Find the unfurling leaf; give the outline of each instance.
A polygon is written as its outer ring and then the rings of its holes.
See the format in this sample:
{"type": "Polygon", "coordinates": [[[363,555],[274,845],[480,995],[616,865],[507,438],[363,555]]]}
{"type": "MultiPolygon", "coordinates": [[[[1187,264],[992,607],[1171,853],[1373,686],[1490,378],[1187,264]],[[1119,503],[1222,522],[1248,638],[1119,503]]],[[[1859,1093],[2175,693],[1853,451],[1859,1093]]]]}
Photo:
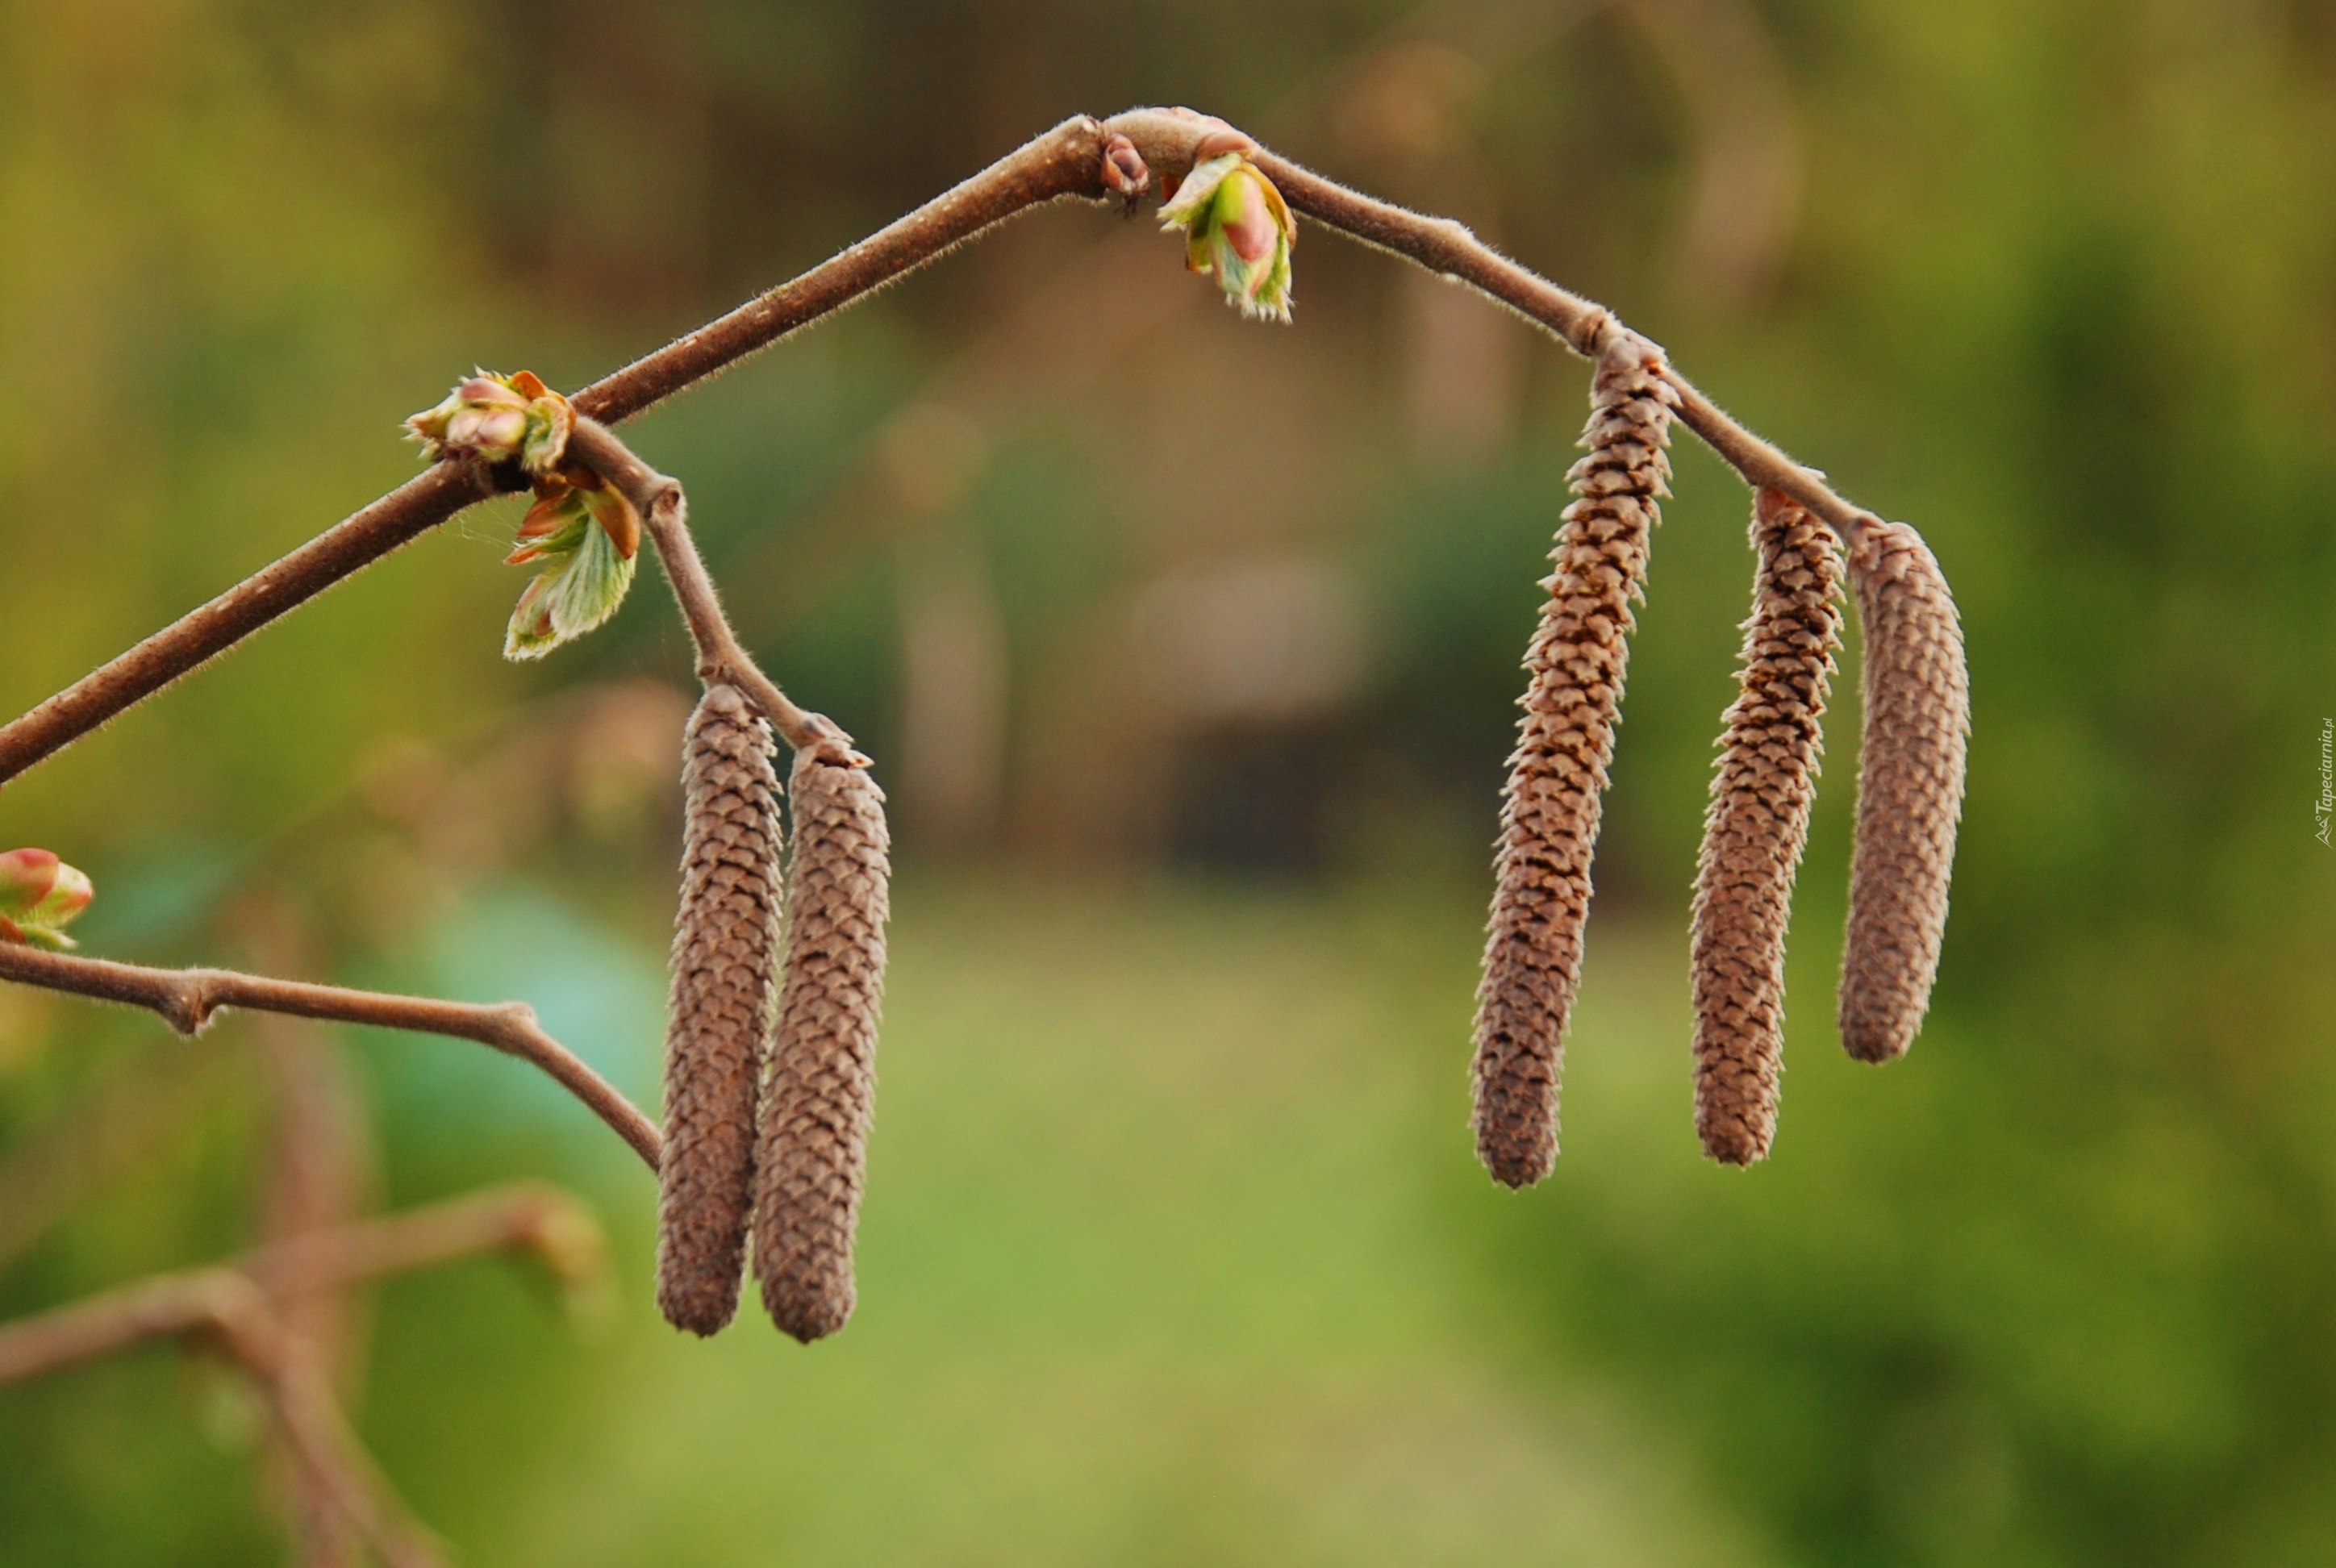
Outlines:
{"type": "Polygon", "coordinates": [[[509,624],[504,654],[511,660],[534,659],[605,623],[622,603],[634,576],[635,561],[627,541],[638,546],[640,522],[631,505],[614,490],[586,491],[562,488],[544,495],[527,515],[508,563],[550,562],[524,589],[509,624]]]}

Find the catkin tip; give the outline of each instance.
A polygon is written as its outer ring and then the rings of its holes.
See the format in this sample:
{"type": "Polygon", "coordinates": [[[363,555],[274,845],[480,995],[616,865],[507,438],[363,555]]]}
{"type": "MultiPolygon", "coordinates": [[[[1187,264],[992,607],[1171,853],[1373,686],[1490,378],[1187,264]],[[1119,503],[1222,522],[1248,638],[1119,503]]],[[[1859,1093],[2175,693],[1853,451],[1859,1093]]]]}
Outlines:
{"type": "Polygon", "coordinates": [[[1965,782],[1969,718],[1968,677],[1959,618],[1944,577],[1918,531],[1904,523],[1875,523],[1864,528],[1851,562],[1864,642],[1862,695],[1864,718],[1839,1017],[1844,1049],[1854,1059],[1880,1064],[1904,1055],[1921,1028],[1936,976],[1948,911],[1949,886],[1965,782]]]}
{"type": "Polygon", "coordinates": [[[760,1115],[754,1261],[766,1309],[778,1327],[805,1344],[841,1329],[854,1310],[852,1246],[864,1182],[889,911],[889,840],[881,792],[866,771],[807,749],[797,754],[791,783],[795,832],[789,887],[787,945],[770,1079],[760,1115]]]}
{"type": "Polygon", "coordinates": [[[1568,476],[1577,499],[1563,511],[1540,622],[1527,650],[1524,713],[1504,794],[1494,896],[1474,1039],[1475,1129],[1480,1158],[1497,1182],[1518,1188],[1544,1179],[1556,1159],[1562,1047],[1580,971],[1583,927],[1591,894],[1590,867],[1622,690],[1633,599],[1641,596],[1649,545],[1669,472],[1666,450],[1677,392],[1661,372],[1660,353],[1644,339],[1622,331],[1610,335],[1593,375],[1591,415],[1582,443],[1588,452],[1568,476]]]}
{"type": "Polygon", "coordinates": [[[1840,638],[1842,564],[1834,536],[1822,522],[1780,491],[1758,492],[1750,531],[1757,559],[1752,615],[1745,623],[1737,698],[1726,711],[1699,860],[1693,914],[1692,985],[1697,1020],[1694,1045],[1697,1132],[1708,1156],[1724,1164],[1747,1165],[1766,1157],[1773,1139],[1782,1072],[1786,936],[1794,879],[1806,842],[1822,745],[1821,721],[1840,638]]]}
{"type": "Polygon", "coordinates": [[[755,1098],[765,1056],[767,1022],[776,986],[781,826],[770,730],[733,687],[709,687],[691,718],[685,746],[685,842],[673,951],[665,1091],[666,1140],[659,1172],[657,1298],[661,1312],[676,1327],[706,1337],[726,1327],[735,1315],[744,1265],[754,1175],[755,1098]]]}

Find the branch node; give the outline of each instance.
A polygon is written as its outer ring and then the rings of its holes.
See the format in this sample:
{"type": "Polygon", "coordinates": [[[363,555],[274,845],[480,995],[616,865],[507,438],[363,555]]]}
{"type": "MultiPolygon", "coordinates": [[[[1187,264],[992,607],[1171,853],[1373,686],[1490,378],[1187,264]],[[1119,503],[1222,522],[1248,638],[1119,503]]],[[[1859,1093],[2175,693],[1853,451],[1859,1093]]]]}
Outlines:
{"type": "Polygon", "coordinates": [[[186,970],[184,983],[165,992],[159,1010],[173,1030],[185,1037],[194,1037],[210,1024],[219,1006],[214,994],[216,974],[208,970],[186,970]]]}
{"type": "Polygon", "coordinates": [[[1574,325],[1573,329],[1567,336],[1568,344],[1584,357],[1594,360],[1601,356],[1620,327],[1618,319],[1603,307],[1592,306],[1574,325]]]}

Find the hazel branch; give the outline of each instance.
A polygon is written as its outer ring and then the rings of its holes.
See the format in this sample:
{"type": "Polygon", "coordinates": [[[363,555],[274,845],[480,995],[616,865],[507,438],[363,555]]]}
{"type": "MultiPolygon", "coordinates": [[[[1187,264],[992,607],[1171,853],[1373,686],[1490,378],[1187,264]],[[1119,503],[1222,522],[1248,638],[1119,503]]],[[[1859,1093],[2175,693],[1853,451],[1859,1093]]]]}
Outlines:
{"type": "Polygon", "coordinates": [[[678,482],[650,468],[602,423],[580,414],[569,441],[568,452],[626,496],[643,519],[697,650],[696,672],[705,686],[729,685],[744,694],[794,750],[815,749],[842,763],[851,761],[850,737],[827,717],[801,709],[760,669],[736,636],[721,606],[718,592],[687,529],[686,496],[678,482]]]}
{"type": "MultiPolygon", "coordinates": [[[[231,1264],[161,1276],[0,1327],[0,1383],[19,1380],[109,1354],[145,1339],[171,1337],[238,1320],[244,1310],[244,1293],[258,1289],[263,1308],[268,1300],[363,1284],[488,1252],[523,1250],[541,1251],[563,1276],[576,1272],[578,1204],[556,1187],[524,1182],[414,1209],[392,1217],[335,1227],[254,1250],[231,1264]]],[[[597,1239],[588,1218],[580,1228],[597,1239]]]]}
{"type": "MultiPolygon", "coordinates": [[[[1261,148],[1223,122],[1180,110],[1138,109],[1103,122],[1105,134],[1127,138],[1156,176],[1180,180],[1200,156],[1241,147],[1279,189],[1290,209],[1366,245],[1410,260],[1433,273],[1462,283],[1552,334],[1577,355],[1594,360],[1615,336],[1630,329],[1610,310],[1565,289],[1495,251],[1457,221],[1427,216],[1354,191],[1261,148]]],[[[1827,522],[1849,544],[1880,520],[1837,495],[1819,476],[1734,420],[1667,363],[1662,373],[1680,394],[1677,416],[1754,487],[1782,490],[1827,522]]]]}
{"type": "Polygon", "coordinates": [[[258,1248],[239,1259],[233,1267],[275,1298],[345,1289],[486,1253],[522,1251],[534,1252],[565,1284],[589,1285],[606,1261],[599,1228],[575,1198],[547,1183],[521,1181],[406,1211],[394,1216],[330,1227],[258,1248]]]}
{"type": "Polygon", "coordinates": [[[244,1274],[229,1268],[213,1268],[159,1278],[0,1329],[0,1383],[18,1379],[107,1354],[152,1339],[204,1337],[244,1368],[260,1386],[296,1458],[347,1523],[394,1568],[443,1568],[445,1560],[376,1470],[350,1430],[318,1367],[291,1350],[263,1290],[244,1274]]]}
{"type": "MultiPolygon", "coordinates": [[[[1465,227],[1363,196],[1263,150],[1223,122],[1180,110],[1136,109],[1103,122],[1076,116],[831,260],[583,390],[572,400],[580,415],[617,424],[921,267],[978,234],[1030,208],[1069,198],[1132,201],[1160,174],[1181,180],[1201,154],[1245,148],[1296,210],[1329,228],[1465,284],[1549,330],[1576,352],[1593,357],[1623,326],[1608,310],[1562,288],[1481,243],[1465,227]]],[[[516,480],[452,461],[419,476],[0,728],[0,784],[34,765],[296,607],[516,480]]],[[[1668,365],[1664,373],[1679,392],[1679,417],[1752,484],[1784,491],[1825,521],[1852,546],[1879,521],[1835,493],[1818,476],[1741,425],[1668,365]]]]}
{"type": "MultiPolygon", "coordinates": [[[[572,400],[579,413],[608,423],[621,422],[930,262],[985,230],[1033,208],[1069,198],[1105,199],[1103,139],[1094,119],[1076,115],[934,200],[811,270],[580,391],[572,400]]],[[[0,784],[5,784],[297,607],[511,483],[453,461],[424,472],[0,728],[0,784]]]]}
{"type": "Polygon", "coordinates": [[[0,979],[148,1008],[185,1036],[200,1032],[220,1008],[236,1008],[472,1040],[537,1066],[604,1121],[655,1171],[661,1157],[662,1138],[657,1125],[596,1072],[541,1028],[531,1008],[521,1003],[469,1004],[350,989],[208,969],[174,970],[147,968],[0,943],[0,979]]]}
{"type": "Polygon", "coordinates": [[[537,1251],[566,1283],[597,1273],[603,1262],[599,1231],[572,1198],[542,1183],[522,1183],[418,1209],[390,1218],[329,1228],[258,1249],[233,1264],[153,1279],[0,1328],[0,1383],[40,1375],[159,1338],[209,1337],[262,1384],[294,1456],[325,1503],[392,1563],[422,1568],[443,1562],[424,1531],[415,1525],[347,1427],[318,1362],[301,1353],[277,1305],[290,1298],[345,1288],[486,1252],[522,1250],[537,1251]]]}

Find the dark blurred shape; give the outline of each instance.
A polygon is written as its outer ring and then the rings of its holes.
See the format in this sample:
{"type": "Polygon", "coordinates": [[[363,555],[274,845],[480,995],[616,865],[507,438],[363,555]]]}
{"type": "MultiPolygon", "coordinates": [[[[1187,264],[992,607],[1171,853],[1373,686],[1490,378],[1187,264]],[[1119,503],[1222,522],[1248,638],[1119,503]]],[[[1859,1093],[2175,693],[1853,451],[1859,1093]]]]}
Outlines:
{"type": "Polygon", "coordinates": [[[1349,577],[1324,560],[1291,557],[1196,561],[1162,575],[1141,592],[1131,609],[1129,630],[1144,685],[1140,698],[1163,728],[1171,762],[1163,848],[1172,863],[1270,875],[1316,875],[1329,861],[1327,805],[1344,780],[1343,716],[1370,678],[1367,623],[1359,594],[1349,577]]]}
{"type": "Polygon", "coordinates": [[[1227,724],[1204,726],[1181,735],[1174,749],[1164,852],[1170,864],[1251,878],[1310,881],[1333,868],[1335,847],[1330,837],[1336,799],[1351,766],[1351,738],[1342,726],[1304,722],[1268,727],[1227,724]]]}

